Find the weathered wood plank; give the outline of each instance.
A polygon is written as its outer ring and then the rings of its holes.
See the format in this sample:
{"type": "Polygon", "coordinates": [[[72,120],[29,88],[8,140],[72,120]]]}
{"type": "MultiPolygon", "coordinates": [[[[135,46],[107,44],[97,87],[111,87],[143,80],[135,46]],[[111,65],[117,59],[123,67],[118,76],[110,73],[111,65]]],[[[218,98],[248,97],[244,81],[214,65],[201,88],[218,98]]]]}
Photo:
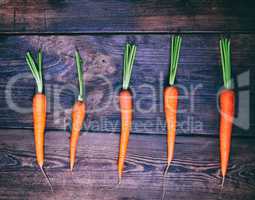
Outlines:
{"type": "MultiPolygon", "coordinates": [[[[161,199],[163,184],[162,174],[166,160],[165,146],[165,137],[161,136],[139,135],[131,135],[124,175],[121,185],[117,185],[117,175],[116,168],[118,145],[118,134],[83,134],[79,139],[78,163],[72,175],[68,169],[68,134],[64,132],[46,132],[46,170],[53,184],[54,190],[53,195],[49,190],[47,183],[36,166],[35,161],[32,131],[21,130],[0,130],[0,192],[1,198],[6,199],[73,199],[161,199]]],[[[211,137],[186,137],[178,136],[176,144],[175,159],[165,180],[165,199],[195,199],[200,198],[206,200],[220,199],[229,200],[253,200],[255,196],[255,177],[254,173],[255,163],[255,154],[254,139],[233,138],[231,158],[228,174],[223,191],[220,191],[221,178],[219,170],[218,139],[211,137]]]]}
{"type": "MultiPolygon", "coordinates": [[[[75,47],[79,48],[81,55],[87,61],[84,70],[84,74],[86,89],[86,96],[89,114],[84,125],[85,130],[95,132],[119,132],[119,121],[118,102],[116,97],[121,84],[123,47],[126,41],[132,41],[139,45],[131,83],[133,89],[135,105],[134,116],[133,132],[142,133],[165,134],[162,91],[167,82],[169,55],[169,35],[140,35],[90,36],[85,36],[22,36],[0,37],[0,66],[1,70],[0,77],[0,127],[25,128],[32,128],[31,104],[35,84],[25,62],[24,55],[27,50],[35,51],[42,46],[44,54],[44,70],[46,86],[46,93],[48,97],[48,112],[47,129],[66,129],[70,120],[70,109],[74,101],[77,85],[76,70],[73,57],[75,47]],[[11,81],[18,75],[23,75],[12,85],[11,81]]],[[[181,97],[179,101],[179,108],[184,111],[178,114],[178,134],[218,134],[217,92],[222,85],[222,78],[219,58],[218,35],[206,35],[184,35],[180,58],[180,64],[177,74],[177,82],[180,87],[181,97]]],[[[237,115],[245,122],[239,120],[234,129],[234,135],[251,135],[255,124],[254,105],[254,96],[255,82],[249,81],[254,79],[255,48],[254,35],[240,35],[232,36],[232,50],[233,72],[236,84],[237,98],[237,115]],[[244,92],[249,92],[250,99],[244,92]],[[246,127],[246,121],[250,126],[246,127]]]]}
{"type": "Polygon", "coordinates": [[[177,0],[173,1],[161,0],[125,1],[111,0],[96,1],[88,0],[59,1],[55,0],[18,1],[10,0],[2,0],[0,3],[0,32],[5,33],[31,33],[35,32],[46,33],[78,33],[105,32],[173,32],[179,31],[190,32],[204,31],[209,32],[221,31],[224,32],[255,32],[255,25],[254,2],[250,0],[244,2],[240,0],[228,1],[219,1],[215,0],[211,1],[203,0],[177,0]]]}

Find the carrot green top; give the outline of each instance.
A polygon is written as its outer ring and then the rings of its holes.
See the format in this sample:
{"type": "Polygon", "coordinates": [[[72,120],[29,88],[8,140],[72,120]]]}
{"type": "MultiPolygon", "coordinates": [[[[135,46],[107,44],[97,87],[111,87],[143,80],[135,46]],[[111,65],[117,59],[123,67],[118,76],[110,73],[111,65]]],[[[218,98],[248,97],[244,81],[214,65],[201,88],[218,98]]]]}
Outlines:
{"type": "Polygon", "coordinates": [[[26,61],[30,69],[35,80],[37,85],[37,89],[38,93],[42,93],[43,92],[43,88],[42,71],[42,52],[40,48],[39,50],[37,59],[37,63],[35,62],[33,57],[31,53],[29,52],[26,53],[26,61]]]}
{"type": "Polygon", "coordinates": [[[176,75],[177,69],[179,58],[180,50],[182,39],[182,37],[180,36],[172,36],[171,51],[171,59],[169,77],[169,83],[170,85],[174,85],[174,83],[176,75]]]}
{"type": "Polygon", "coordinates": [[[220,44],[221,62],[223,75],[224,87],[227,89],[231,89],[231,61],[230,43],[230,39],[224,38],[220,40],[220,44]]]}
{"type": "Polygon", "coordinates": [[[79,101],[83,101],[84,89],[83,76],[83,72],[82,67],[84,63],[80,56],[79,52],[77,50],[75,53],[75,58],[77,70],[79,83],[79,94],[78,99],[79,101]]]}
{"type": "Polygon", "coordinates": [[[131,44],[127,43],[125,48],[124,57],[124,64],[123,75],[123,79],[122,88],[124,89],[128,89],[129,87],[130,77],[131,79],[132,68],[134,63],[136,52],[136,46],[133,44],[131,44]]]}

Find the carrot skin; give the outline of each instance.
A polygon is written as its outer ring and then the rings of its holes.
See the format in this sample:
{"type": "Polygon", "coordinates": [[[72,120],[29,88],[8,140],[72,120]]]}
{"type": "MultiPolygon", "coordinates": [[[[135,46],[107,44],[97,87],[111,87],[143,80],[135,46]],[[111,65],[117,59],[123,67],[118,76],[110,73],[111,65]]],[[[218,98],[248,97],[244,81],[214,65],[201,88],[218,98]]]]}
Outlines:
{"type": "Polygon", "coordinates": [[[119,149],[118,166],[118,170],[119,178],[121,178],[123,171],[125,159],[126,157],[128,144],[130,132],[132,124],[132,107],[133,109],[132,95],[130,91],[128,90],[121,90],[120,94],[119,95],[119,102],[121,117],[121,127],[120,142],[119,149]]]}
{"type": "Polygon", "coordinates": [[[42,167],[44,163],[44,135],[46,123],[46,97],[45,95],[41,93],[37,93],[33,98],[33,112],[34,132],[34,138],[36,154],[36,159],[38,164],[42,169],[42,167]]]}
{"type": "Polygon", "coordinates": [[[178,106],[178,91],[177,87],[171,86],[169,86],[165,88],[164,93],[164,106],[165,114],[167,129],[167,159],[168,167],[173,159],[174,154],[174,150],[176,134],[176,118],[178,106]]]}
{"type": "Polygon", "coordinates": [[[235,100],[235,96],[234,91],[228,89],[224,89],[220,94],[220,108],[221,112],[220,119],[220,147],[221,167],[221,172],[223,177],[225,177],[227,172],[228,165],[230,153],[231,143],[232,128],[234,113],[235,100]]]}
{"type": "Polygon", "coordinates": [[[82,128],[84,120],[85,120],[86,106],[84,102],[82,101],[76,101],[76,102],[73,107],[72,114],[72,131],[70,139],[70,169],[73,170],[74,165],[76,157],[76,151],[81,128],[82,128]]]}

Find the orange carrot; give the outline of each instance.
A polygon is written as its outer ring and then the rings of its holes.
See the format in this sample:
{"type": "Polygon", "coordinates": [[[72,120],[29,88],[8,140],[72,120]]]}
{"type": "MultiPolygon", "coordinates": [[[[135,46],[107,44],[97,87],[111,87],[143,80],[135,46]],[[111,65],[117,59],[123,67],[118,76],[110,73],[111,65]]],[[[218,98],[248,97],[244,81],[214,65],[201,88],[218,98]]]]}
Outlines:
{"type": "Polygon", "coordinates": [[[127,149],[129,138],[131,128],[132,124],[132,110],[133,106],[132,101],[132,95],[130,91],[128,90],[121,90],[120,94],[119,95],[119,101],[121,116],[121,131],[120,140],[119,153],[118,166],[118,170],[119,178],[121,179],[122,174],[124,166],[124,162],[126,157],[127,149]]]}
{"type": "Polygon", "coordinates": [[[41,50],[39,50],[38,55],[38,63],[36,64],[30,52],[27,52],[26,56],[26,60],[29,67],[36,81],[37,87],[37,93],[34,95],[33,100],[33,116],[34,134],[34,138],[36,155],[36,159],[39,166],[42,172],[49,184],[52,191],[53,191],[52,185],[50,181],[43,168],[44,160],[44,135],[46,124],[46,97],[43,93],[43,89],[42,68],[42,54],[41,50]]]}
{"type": "Polygon", "coordinates": [[[230,153],[231,141],[232,123],[233,121],[235,96],[233,91],[228,89],[226,89],[220,92],[220,107],[221,111],[220,124],[220,150],[221,164],[221,168],[222,176],[224,177],[226,176],[229,158],[230,153]]]}
{"type": "Polygon", "coordinates": [[[167,129],[167,166],[164,174],[166,174],[169,168],[174,156],[174,150],[176,134],[177,117],[178,103],[178,89],[174,84],[175,79],[177,70],[178,63],[180,50],[182,39],[180,36],[173,36],[172,38],[171,51],[171,59],[169,81],[169,86],[166,87],[164,91],[164,108],[166,121],[167,129]]]}
{"type": "Polygon", "coordinates": [[[70,168],[72,172],[74,166],[76,155],[76,151],[81,128],[82,128],[85,117],[85,113],[86,109],[85,103],[82,101],[77,101],[73,107],[72,114],[72,131],[70,139],[70,168]]]}
{"type": "Polygon", "coordinates": [[[129,138],[129,136],[132,124],[132,115],[133,107],[132,98],[132,94],[128,89],[132,71],[132,68],[134,61],[136,53],[136,46],[134,45],[127,44],[125,48],[124,62],[123,79],[123,85],[119,95],[119,102],[121,117],[121,124],[120,143],[119,147],[118,166],[118,171],[119,183],[120,183],[123,171],[125,159],[126,157],[129,138]]]}
{"type": "Polygon", "coordinates": [[[44,134],[46,123],[46,97],[45,95],[41,93],[37,93],[33,98],[33,111],[34,131],[34,137],[36,152],[36,157],[38,165],[42,168],[44,163],[44,134]]]}
{"type": "Polygon", "coordinates": [[[73,107],[72,114],[72,131],[70,139],[70,170],[72,171],[73,169],[76,157],[76,152],[78,141],[78,140],[80,133],[81,128],[82,130],[83,123],[85,119],[86,106],[83,97],[84,90],[83,83],[83,79],[82,66],[83,62],[81,59],[78,51],[76,51],[75,56],[76,60],[77,72],[78,72],[79,84],[80,93],[79,94],[78,99],[75,103],[73,107]]]}
{"type": "Polygon", "coordinates": [[[176,132],[176,121],[177,123],[176,117],[178,106],[178,91],[177,87],[173,86],[169,86],[165,88],[164,95],[164,105],[166,121],[167,129],[167,166],[170,166],[170,164],[173,159],[175,142],[176,132]]]}
{"type": "Polygon", "coordinates": [[[231,142],[232,127],[234,114],[235,99],[235,95],[233,90],[230,88],[232,87],[231,82],[231,72],[230,49],[230,40],[225,38],[224,38],[220,40],[220,47],[221,57],[223,76],[224,83],[224,87],[225,89],[220,92],[220,150],[221,168],[221,172],[223,177],[222,182],[222,188],[224,183],[224,182],[227,171],[230,154],[231,142]]]}

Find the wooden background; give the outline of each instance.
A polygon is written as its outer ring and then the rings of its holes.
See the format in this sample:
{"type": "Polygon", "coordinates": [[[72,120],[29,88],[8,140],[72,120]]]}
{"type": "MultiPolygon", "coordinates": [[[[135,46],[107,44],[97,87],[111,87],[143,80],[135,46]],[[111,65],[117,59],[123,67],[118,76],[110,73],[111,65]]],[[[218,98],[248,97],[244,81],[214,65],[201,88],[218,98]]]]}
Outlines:
{"type": "Polygon", "coordinates": [[[245,3],[241,0],[214,0],[210,1],[206,0],[175,0],[171,1],[165,0],[148,0],[134,1],[104,0],[100,1],[86,0],[37,0],[33,1],[27,0],[16,1],[10,0],[1,0],[1,8],[0,12],[1,16],[1,32],[6,33],[74,33],[97,33],[106,32],[110,33],[131,32],[159,32],[163,33],[175,31],[188,32],[192,33],[197,32],[254,32],[255,28],[254,9],[254,0],[246,0],[245,3]]]}
{"type": "MultiPolygon", "coordinates": [[[[2,36],[1,41],[0,52],[1,74],[0,90],[5,94],[0,97],[1,106],[0,127],[9,128],[32,128],[32,117],[30,108],[34,92],[35,84],[25,61],[24,56],[27,50],[37,51],[41,46],[44,53],[44,69],[46,88],[46,94],[48,98],[48,108],[47,129],[68,130],[70,121],[70,109],[77,94],[77,77],[73,54],[75,47],[79,49],[82,57],[85,58],[84,74],[88,112],[87,118],[84,127],[86,131],[95,132],[118,132],[120,123],[119,118],[117,95],[122,81],[122,69],[123,47],[127,41],[132,41],[138,45],[137,57],[134,65],[131,83],[134,94],[135,107],[133,133],[165,134],[165,130],[163,106],[163,89],[168,80],[168,72],[170,35],[149,34],[137,35],[107,35],[51,36],[2,36]],[[17,82],[12,83],[16,76],[17,82]],[[17,108],[21,108],[21,112],[17,108]]],[[[178,134],[218,134],[218,126],[217,93],[223,85],[218,44],[220,34],[190,34],[183,36],[183,40],[177,77],[177,82],[180,86],[180,95],[179,108],[184,111],[178,114],[178,134]]],[[[254,109],[253,93],[254,81],[255,45],[254,34],[234,34],[232,38],[232,54],[233,74],[236,83],[237,101],[237,117],[244,113],[245,118],[249,116],[247,111],[254,109]],[[249,89],[251,98],[251,106],[247,103],[239,109],[239,100],[248,100],[237,92],[249,89]],[[242,82],[237,83],[237,77],[248,72],[251,85],[239,86],[242,82]]],[[[254,128],[254,113],[251,112],[250,126],[247,131],[235,126],[234,135],[251,135],[254,128]]]]}
{"type": "Polygon", "coordinates": [[[255,77],[255,8],[253,0],[176,0],[172,1],[164,0],[131,1],[109,0],[96,1],[88,0],[18,0],[0,0],[0,199],[88,199],[127,200],[160,199],[165,191],[165,199],[195,199],[253,200],[255,196],[254,158],[255,152],[254,145],[255,115],[254,111],[255,77]],[[246,122],[234,126],[234,134],[228,173],[224,189],[220,190],[218,127],[219,114],[217,110],[217,93],[223,84],[220,63],[218,42],[221,36],[230,36],[232,43],[232,62],[237,104],[237,123],[240,116],[247,118],[246,122]],[[44,54],[44,71],[48,104],[46,143],[46,163],[45,168],[53,184],[54,193],[50,193],[47,184],[36,166],[33,141],[31,107],[35,84],[25,62],[24,55],[29,50],[35,53],[41,47],[44,54]],[[164,115],[162,108],[162,90],[167,83],[169,56],[169,47],[170,37],[177,33],[183,35],[183,41],[177,78],[182,97],[179,101],[179,109],[185,109],[178,116],[177,142],[174,162],[165,180],[162,177],[166,154],[164,115]],[[116,95],[121,84],[123,50],[125,42],[133,42],[137,44],[138,50],[131,81],[135,103],[133,130],[131,135],[124,175],[122,185],[117,185],[116,163],[117,159],[119,131],[119,114],[117,107],[116,95]],[[73,55],[75,48],[79,49],[81,54],[85,59],[84,74],[86,90],[86,99],[89,111],[79,143],[79,148],[76,168],[72,175],[68,170],[68,149],[70,122],[70,109],[77,95],[76,72],[73,55]]]}
{"type": "Polygon", "coordinates": [[[177,137],[175,159],[164,181],[162,176],[166,161],[166,148],[165,137],[152,135],[131,135],[126,163],[122,183],[118,185],[117,173],[118,135],[101,133],[87,134],[80,137],[77,164],[72,174],[68,168],[68,143],[68,135],[60,131],[47,133],[45,138],[46,142],[45,150],[46,162],[45,168],[53,185],[54,193],[51,193],[48,185],[36,165],[35,160],[32,131],[22,130],[3,130],[1,134],[0,153],[0,191],[1,199],[83,199],[90,200],[94,199],[115,200],[160,200],[165,192],[165,199],[190,200],[204,199],[209,200],[253,200],[255,196],[255,175],[254,171],[255,165],[255,154],[254,139],[243,138],[233,139],[231,161],[229,165],[229,170],[223,191],[221,188],[221,179],[218,160],[218,139],[209,137],[191,137],[183,136],[177,137]]]}
{"type": "Polygon", "coordinates": [[[178,114],[179,124],[177,134],[203,134],[218,135],[218,128],[217,93],[222,85],[222,78],[218,45],[219,38],[224,35],[230,36],[232,40],[232,58],[233,74],[237,96],[236,117],[243,115],[247,119],[245,123],[238,124],[234,128],[233,135],[252,136],[255,124],[254,105],[254,78],[255,48],[254,33],[255,17],[252,1],[200,1],[196,0],[164,1],[85,1],[81,0],[69,1],[17,1],[3,0],[0,6],[0,65],[1,69],[0,80],[0,91],[11,95],[2,95],[0,99],[0,128],[31,128],[32,124],[31,113],[25,109],[30,107],[34,90],[34,81],[29,77],[20,78],[12,88],[8,87],[8,82],[18,75],[29,72],[24,59],[25,52],[31,50],[35,52],[42,46],[44,54],[44,70],[46,87],[49,105],[47,126],[47,130],[70,130],[70,108],[75,99],[76,73],[73,56],[75,48],[79,49],[86,62],[84,70],[87,103],[90,111],[83,129],[90,132],[119,132],[119,115],[115,98],[118,89],[121,85],[122,61],[124,44],[129,41],[134,42],[138,45],[138,50],[132,78],[132,87],[135,92],[135,104],[133,133],[165,134],[164,114],[162,110],[162,91],[167,82],[169,57],[169,41],[172,33],[178,33],[183,34],[183,39],[177,81],[185,90],[181,89],[181,98],[179,102],[179,107],[183,108],[184,112],[178,114]],[[236,79],[243,73],[247,73],[248,83],[240,88],[236,79]],[[241,90],[245,90],[250,93],[250,98],[242,96],[241,90]],[[20,108],[25,112],[19,112],[13,104],[20,108]],[[247,102],[239,103],[240,97],[247,102]]]}

